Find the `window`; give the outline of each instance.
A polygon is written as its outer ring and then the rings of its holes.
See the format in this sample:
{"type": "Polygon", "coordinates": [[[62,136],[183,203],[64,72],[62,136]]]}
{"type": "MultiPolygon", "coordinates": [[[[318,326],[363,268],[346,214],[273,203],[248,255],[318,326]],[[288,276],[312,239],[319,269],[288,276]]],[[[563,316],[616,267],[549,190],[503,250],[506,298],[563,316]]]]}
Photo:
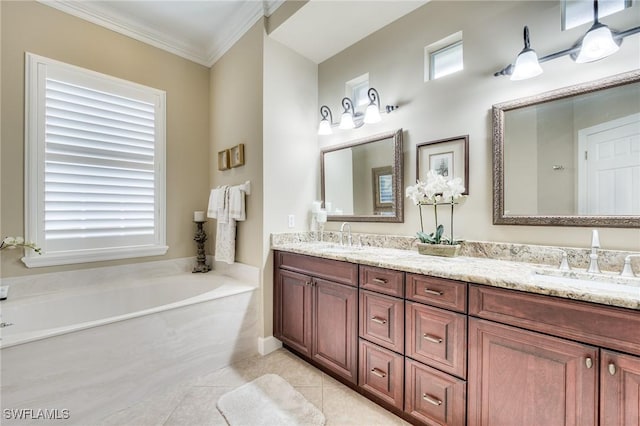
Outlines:
{"type": "Polygon", "coordinates": [[[366,73],[347,82],[346,81],[345,88],[346,96],[352,100],[355,112],[363,112],[369,104],[368,94],[367,93],[369,89],[369,74],[366,73]]]}
{"type": "Polygon", "coordinates": [[[425,81],[433,80],[464,70],[463,59],[463,50],[462,33],[459,32],[426,47],[425,48],[425,81]]]}
{"type": "MultiPolygon", "coordinates": [[[[567,30],[586,23],[592,23],[594,15],[593,10],[593,0],[562,0],[562,30],[567,30]]],[[[631,7],[633,1],[629,0],[600,0],[598,3],[598,12],[599,18],[607,16],[625,9],[631,7]]]]}
{"type": "Polygon", "coordinates": [[[165,92],[27,53],[25,87],[26,110],[25,149],[26,164],[25,183],[25,237],[42,248],[43,255],[28,253],[23,260],[28,267],[46,266],[166,254],[165,216],[165,92]]]}

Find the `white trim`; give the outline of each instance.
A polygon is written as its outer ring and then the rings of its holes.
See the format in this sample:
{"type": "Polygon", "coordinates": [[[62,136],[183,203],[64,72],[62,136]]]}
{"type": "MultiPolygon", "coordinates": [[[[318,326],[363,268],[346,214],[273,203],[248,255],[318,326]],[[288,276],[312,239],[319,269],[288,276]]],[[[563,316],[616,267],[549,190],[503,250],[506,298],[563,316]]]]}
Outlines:
{"type": "Polygon", "coordinates": [[[61,252],[49,254],[25,256],[21,259],[28,268],[74,264],[123,259],[141,257],[165,255],[168,250],[168,246],[150,246],[102,249],[61,252]]]}
{"type": "Polygon", "coordinates": [[[265,2],[252,1],[244,3],[242,9],[237,13],[238,19],[227,26],[227,32],[221,37],[217,37],[209,42],[205,47],[192,45],[142,25],[138,25],[123,21],[115,17],[108,16],[95,7],[89,2],[54,0],[37,0],[38,2],[79,18],[103,27],[184,58],[204,66],[210,67],[218,61],[262,16],[269,16],[283,4],[285,0],[269,0],[265,2]]]}
{"type": "Polygon", "coordinates": [[[263,356],[275,351],[282,347],[282,342],[274,337],[270,336],[266,338],[258,337],[258,350],[259,354],[263,356]]]}
{"type": "Polygon", "coordinates": [[[56,0],[37,0],[38,2],[84,20],[98,25],[134,39],[166,51],[205,66],[211,66],[207,62],[207,55],[200,49],[196,49],[192,46],[189,46],[175,39],[169,38],[164,34],[160,34],[150,29],[140,26],[134,26],[130,24],[126,24],[103,14],[91,7],[90,2],[85,3],[77,1],[71,2],[56,0]]]}

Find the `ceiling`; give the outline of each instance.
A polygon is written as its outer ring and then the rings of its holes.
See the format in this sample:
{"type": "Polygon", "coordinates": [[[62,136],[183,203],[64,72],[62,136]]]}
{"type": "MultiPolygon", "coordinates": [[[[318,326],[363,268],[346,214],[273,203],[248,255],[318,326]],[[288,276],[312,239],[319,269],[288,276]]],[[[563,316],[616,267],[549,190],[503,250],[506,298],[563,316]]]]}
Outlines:
{"type": "MultiPolygon", "coordinates": [[[[206,66],[212,65],[263,16],[269,16],[286,0],[126,0],[122,1],[104,0],[38,0],[42,3],[206,66]]],[[[426,3],[429,0],[310,0],[269,35],[318,64],[377,30],[426,3]]]]}

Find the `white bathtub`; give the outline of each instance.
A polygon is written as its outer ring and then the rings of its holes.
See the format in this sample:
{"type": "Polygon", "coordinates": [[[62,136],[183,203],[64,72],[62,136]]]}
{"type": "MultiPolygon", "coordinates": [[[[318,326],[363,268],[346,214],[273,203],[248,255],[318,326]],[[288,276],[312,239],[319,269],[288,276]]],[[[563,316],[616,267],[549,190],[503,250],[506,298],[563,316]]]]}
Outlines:
{"type": "MultiPolygon", "coordinates": [[[[12,419],[17,413],[36,418],[46,409],[50,415],[69,419],[53,420],[56,424],[91,424],[148,396],[228,364],[233,360],[256,354],[258,330],[257,270],[229,276],[213,271],[206,274],[190,274],[191,263],[180,260],[113,268],[103,268],[4,280],[3,285],[11,284],[9,299],[0,303],[1,322],[14,324],[0,329],[0,387],[2,424],[30,424],[12,419]]],[[[33,424],[42,424],[44,420],[36,419],[33,424]]]]}

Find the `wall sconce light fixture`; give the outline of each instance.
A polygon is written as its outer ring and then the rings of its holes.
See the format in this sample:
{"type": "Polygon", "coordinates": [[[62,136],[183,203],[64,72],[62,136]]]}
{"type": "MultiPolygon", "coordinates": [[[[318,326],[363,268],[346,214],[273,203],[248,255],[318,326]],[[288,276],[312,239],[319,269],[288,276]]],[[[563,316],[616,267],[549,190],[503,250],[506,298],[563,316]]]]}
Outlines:
{"type": "MultiPolygon", "coordinates": [[[[341,129],[349,129],[358,128],[365,124],[371,124],[381,122],[380,99],[377,89],[369,88],[367,93],[369,100],[369,104],[366,109],[364,114],[355,112],[352,100],[348,97],[343,98],[341,103],[344,111],[341,116],[340,122],[338,126],[341,129]]],[[[320,109],[321,119],[318,130],[318,135],[327,135],[332,133],[332,127],[337,125],[333,123],[331,111],[328,106],[324,105],[320,109]]],[[[398,106],[390,105],[386,105],[384,110],[387,114],[398,108],[398,106]]]]}
{"type": "Polygon", "coordinates": [[[514,64],[510,64],[493,75],[496,76],[510,75],[512,80],[522,80],[534,77],[544,72],[539,64],[568,54],[577,63],[585,63],[600,60],[616,52],[625,37],[640,32],[640,26],[623,31],[612,30],[607,26],[599,22],[598,11],[598,0],[594,0],[594,23],[584,36],[571,47],[542,57],[538,59],[534,50],[530,48],[529,33],[528,27],[524,26],[524,48],[518,56],[514,64]]]}

